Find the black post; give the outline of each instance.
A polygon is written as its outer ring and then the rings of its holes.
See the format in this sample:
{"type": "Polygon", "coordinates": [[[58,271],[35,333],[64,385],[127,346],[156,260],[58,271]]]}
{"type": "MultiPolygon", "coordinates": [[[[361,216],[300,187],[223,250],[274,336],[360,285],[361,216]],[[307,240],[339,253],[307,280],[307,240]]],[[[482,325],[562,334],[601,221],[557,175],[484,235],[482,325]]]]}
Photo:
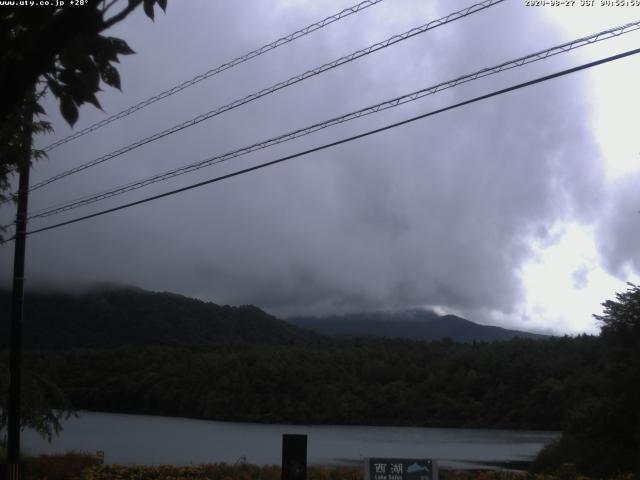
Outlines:
{"type": "Polygon", "coordinates": [[[307,476],[307,435],[293,434],[283,434],[282,443],[282,463],[281,480],[306,480],[307,476]]]}
{"type": "Polygon", "coordinates": [[[10,337],[10,353],[9,370],[10,374],[8,408],[8,443],[7,448],[9,472],[9,480],[20,480],[20,404],[21,382],[22,338],[23,296],[28,197],[30,162],[30,135],[29,133],[27,150],[28,156],[24,158],[19,170],[19,185],[16,224],[11,314],[10,337]]]}

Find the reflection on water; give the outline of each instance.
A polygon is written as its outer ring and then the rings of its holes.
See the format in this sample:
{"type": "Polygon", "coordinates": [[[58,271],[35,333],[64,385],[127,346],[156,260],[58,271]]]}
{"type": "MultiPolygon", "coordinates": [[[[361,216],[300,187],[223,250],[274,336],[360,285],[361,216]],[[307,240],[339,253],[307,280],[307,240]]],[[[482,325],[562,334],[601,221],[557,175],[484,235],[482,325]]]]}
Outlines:
{"type": "Polygon", "coordinates": [[[171,464],[178,465],[220,462],[234,463],[244,455],[247,462],[260,465],[280,463],[282,433],[308,434],[308,459],[310,464],[330,465],[339,464],[358,464],[366,457],[415,457],[438,459],[441,468],[483,468],[527,464],[543,446],[559,436],[556,432],[390,427],[334,426],[302,426],[221,422],[165,417],[81,412],[80,417],[66,420],[62,434],[50,444],[33,432],[24,432],[23,449],[32,454],[62,452],[71,450],[92,452],[104,450],[106,463],[137,464],[171,464]]]}

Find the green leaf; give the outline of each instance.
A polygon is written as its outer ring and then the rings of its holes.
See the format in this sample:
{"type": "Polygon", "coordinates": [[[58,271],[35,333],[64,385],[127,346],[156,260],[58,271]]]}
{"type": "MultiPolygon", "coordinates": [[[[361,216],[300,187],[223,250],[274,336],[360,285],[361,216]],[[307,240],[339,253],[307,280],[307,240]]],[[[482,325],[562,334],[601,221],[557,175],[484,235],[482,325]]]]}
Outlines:
{"type": "Polygon", "coordinates": [[[75,81],[76,79],[76,75],[74,70],[70,68],[65,68],[58,76],[59,80],[61,80],[64,84],[68,85],[72,85],[75,81]]]}
{"type": "Polygon", "coordinates": [[[101,37],[97,37],[93,46],[92,51],[92,55],[96,63],[101,66],[106,64],[110,62],[118,62],[118,50],[116,46],[110,41],[110,38],[101,37]]]}
{"type": "Polygon", "coordinates": [[[154,20],[154,6],[155,0],[144,0],[143,7],[146,14],[151,20],[154,20]]]}
{"type": "Polygon", "coordinates": [[[99,87],[100,77],[99,73],[95,65],[93,69],[81,73],[78,77],[78,79],[87,93],[92,93],[98,91],[99,87]]]}
{"type": "Polygon", "coordinates": [[[59,98],[62,94],[62,89],[61,85],[57,82],[52,80],[48,80],[47,83],[49,88],[55,97],[59,98]]]}
{"type": "Polygon", "coordinates": [[[157,3],[164,12],[166,12],[167,2],[167,0],[157,0],[157,3]]]}
{"type": "Polygon", "coordinates": [[[121,89],[120,77],[118,72],[111,64],[107,64],[102,67],[100,74],[103,81],[114,88],[121,89]]]}
{"type": "Polygon", "coordinates": [[[90,103],[100,110],[103,110],[96,96],[92,93],[86,97],[86,101],[90,103]]]}
{"type": "Polygon", "coordinates": [[[91,67],[93,63],[89,55],[88,48],[91,42],[89,42],[86,38],[82,38],[70,44],[70,45],[60,52],[59,58],[61,63],[65,69],[74,70],[85,70],[91,67]]]}
{"type": "Polygon", "coordinates": [[[37,149],[33,149],[32,151],[32,155],[35,160],[37,160],[48,159],[48,155],[45,151],[37,149]]]}
{"type": "Polygon", "coordinates": [[[63,117],[72,127],[75,124],[78,118],[78,110],[73,100],[70,96],[66,95],[60,98],[60,110],[63,117]]]}
{"type": "Polygon", "coordinates": [[[34,108],[34,112],[39,115],[46,115],[46,111],[43,108],[39,103],[35,103],[34,108]]]}
{"type": "Polygon", "coordinates": [[[50,133],[53,131],[50,122],[39,120],[41,121],[33,122],[32,127],[33,134],[34,133],[50,133]]]}
{"type": "Polygon", "coordinates": [[[107,37],[107,39],[117,54],[127,55],[136,53],[129,46],[126,41],[118,38],[112,37],[107,37]]]}

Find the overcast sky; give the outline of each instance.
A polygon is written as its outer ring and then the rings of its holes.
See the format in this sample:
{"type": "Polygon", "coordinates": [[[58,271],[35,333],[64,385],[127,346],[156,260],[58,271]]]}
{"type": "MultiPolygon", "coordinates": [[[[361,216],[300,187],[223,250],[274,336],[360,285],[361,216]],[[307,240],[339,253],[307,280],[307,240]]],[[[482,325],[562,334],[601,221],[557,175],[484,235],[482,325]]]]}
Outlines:
{"type": "MultiPolygon", "coordinates": [[[[152,203],[31,236],[27,246],[27,283],[66,287],[108,281],[173,292],[225,304],[254,304],[277,316],[423,307],[458,314],[480,323],[556,333],[598,332],[591,314],[601,312],[600,303],[625,290],[625,281],[640,282],[640,138],[638,131],[640,55],[434,116],[370,137],[152,203]]],[[[526,7],[523,0],[508,0],[492,8],[428,32],[268,96],[32,193],[31,212],[187,164],[570,40],[640,18],[640,7],[526,7]]],[[[153,24],[139,11],[108,33],[126,40],[137,53],[121,60],[122,92],[106,87],[99,99],[108,115],[355,3],[351,0],[173,1],[153,24]]],[[[319,65],[474,3],[470,0],[388,0],[212,78],[56,150],[33,168],[33,183],[319,65]]],[[[460,86],[408,104],[78,210],[31,223],[34,228],[176,188],[391,123],[529,79],[639,46],[640,33],[631,34],[460,86]]],[[[83,107],[74,130],[61,121],[54,101],[46,104],[56,134],[36,141],[41,147],[105,117],[92,106],[83,107]]],[[[9,284],[13,248],[0,247],[3,281],[9,284]]],[[[4,224],[14,216],[12,208],[3,207],[0,217],[4,224]]]]}

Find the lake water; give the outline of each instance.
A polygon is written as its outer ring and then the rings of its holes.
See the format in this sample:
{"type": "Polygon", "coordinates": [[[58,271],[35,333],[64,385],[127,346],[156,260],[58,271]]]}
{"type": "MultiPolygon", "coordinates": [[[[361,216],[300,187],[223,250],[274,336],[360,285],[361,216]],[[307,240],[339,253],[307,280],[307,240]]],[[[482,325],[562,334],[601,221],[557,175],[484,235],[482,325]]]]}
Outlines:
{"type": "Polygon", "coordinates": [[[347,464],[359,465],[364,457],[404,457],[431,458],[439,461],[440,468],[490,468],[514,462],[526,462],[532,460],[542,447],[560,436],[555,432],[466,429],[342,426],[303,426],[222,422],[166,417],[80,412],[79,418],[72,418],[64,422],[64,431],[50,444],[33,432],[24,432],[22,440],[23,449],[30,454],[59,453],[72,450],[94,452],[100,450],[105,451],[105,463],[136,464],[167,464],[182,465],[221,462],[233,463],[246,456],[246,462],[261,465],[281,463],[281,441],[283,433],[308,434],[308,463],[324,465],[347,464]]]}

